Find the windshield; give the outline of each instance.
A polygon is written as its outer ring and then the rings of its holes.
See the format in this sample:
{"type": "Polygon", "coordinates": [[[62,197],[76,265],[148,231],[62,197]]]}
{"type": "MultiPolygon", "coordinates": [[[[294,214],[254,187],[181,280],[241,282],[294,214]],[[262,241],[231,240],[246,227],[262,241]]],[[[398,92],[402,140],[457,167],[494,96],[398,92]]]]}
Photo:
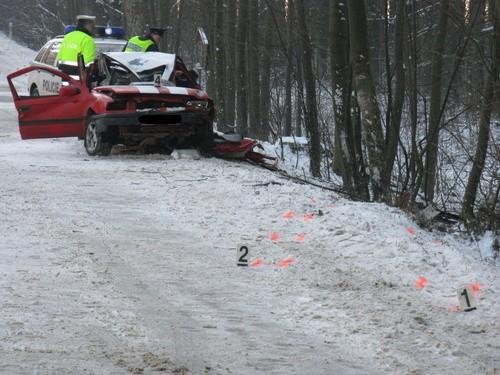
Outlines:
{"type": "Polygon", "coordinates": [[[124,40],[123,43],[119,43],[101,42],[97,41],[96,44],[96,49],[100,52],[104,53],[113,52],[121,52],[123,49],[126,43],[124,40]]]}

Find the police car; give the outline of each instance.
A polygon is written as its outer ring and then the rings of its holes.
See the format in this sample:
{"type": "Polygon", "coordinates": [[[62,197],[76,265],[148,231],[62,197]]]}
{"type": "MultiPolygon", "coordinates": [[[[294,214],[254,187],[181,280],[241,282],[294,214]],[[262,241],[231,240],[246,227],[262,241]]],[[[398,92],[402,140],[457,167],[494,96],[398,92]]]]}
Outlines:
{"type": "MultiPolygon", "coordinates": [[[[95,41],[97,54],[109,52],[118,52],[122,51],[127,43],[125,36],[125,32],[122,27],[100,26],[95,27],[95,41]]],[[[34,70],[29,74],[28,81],[28,87],[30,96],[39,96],[58,95],[61,84],[61,78],[44,70],[34,70]]],[[[30,65],[44,67],[57,67],[57,63],[56,59],[62,41],[65,36],[59,36],[47,42],[40,50],[35,58],[30,65]]],[[[77,26],[70,25],[65,28],[65,34],[74,31],[77,26]]]]}

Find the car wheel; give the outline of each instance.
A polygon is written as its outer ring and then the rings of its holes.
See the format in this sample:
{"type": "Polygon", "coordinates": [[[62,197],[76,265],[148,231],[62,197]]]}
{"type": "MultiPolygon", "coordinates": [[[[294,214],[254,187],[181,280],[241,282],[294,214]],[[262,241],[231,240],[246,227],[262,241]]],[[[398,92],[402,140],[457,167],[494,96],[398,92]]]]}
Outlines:
{"type": "Polygon", "coordinates": [[[199,129],[196,135],[195,140],[196,145],[203,156],[211,156],[215,145],[214,144],[213,125],[210,123],[205,125],[199,129]]]}
{"type": "Polygon", "coordinates": [[[110,154],[112,146],[111,144],[105,141],[104,137],[105,133],[98,132],[97,128],[95,123],[91,121],[88,124],[86,129],[84,143],[86,151],[90,156],[106,156],[110,154]]]}
{"type": "Polygon", "coordinates": [[[36,86],[32,86],[30,90],[30,96],[33,97],[39,97],[40,95],[38,88],[36,86]]]}

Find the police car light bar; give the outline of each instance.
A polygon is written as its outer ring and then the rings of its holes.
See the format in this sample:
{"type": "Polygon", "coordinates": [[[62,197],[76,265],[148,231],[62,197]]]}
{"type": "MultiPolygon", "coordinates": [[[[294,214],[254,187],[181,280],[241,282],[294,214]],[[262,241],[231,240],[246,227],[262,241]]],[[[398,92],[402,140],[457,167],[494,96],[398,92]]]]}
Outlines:
{"type": "MultiPolygon", "coordinates": [[[[96,26],[95,31],[95,36],[97,37],[101,37],[116,38],[120,39],[125,37],[125,31],[123,27],[109,26],[96,26]]],[[[76,30],[76,25],[69,25],[65,27],[64,34],[67,34],[71,32],[76,30]]]]}

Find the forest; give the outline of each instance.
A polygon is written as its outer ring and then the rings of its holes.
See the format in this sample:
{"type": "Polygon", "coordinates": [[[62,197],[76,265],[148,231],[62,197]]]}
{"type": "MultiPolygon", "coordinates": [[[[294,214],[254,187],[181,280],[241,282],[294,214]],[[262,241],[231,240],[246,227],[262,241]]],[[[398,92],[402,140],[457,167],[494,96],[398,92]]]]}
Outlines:
{"type": "Polygon", "coordinates": [[[40,48],[49,38],[62,33],[64,26],[74,22],[75,15],[84,13],[97,16],[99,24],[124,25],[129,36],[142,34],[149,25],[167,29],[160,49],[165,52],[176,53],[199,72],[203,83],[216,105],[218,130],[239,132],[259,140],[276,143],[283,137],[306,137],[308,141],[309,170],[297,173],[340,188],[353,199],[364,201],[380,201],[412,212],[428,206],[461,217],[468,231],[500,230],[500,122],[499,118],[500,20],[500,0],[144,0],[32,0],[0,0],[0,30],[9,34],[9,22],[13,38],[34,49],[40,48]]]}

